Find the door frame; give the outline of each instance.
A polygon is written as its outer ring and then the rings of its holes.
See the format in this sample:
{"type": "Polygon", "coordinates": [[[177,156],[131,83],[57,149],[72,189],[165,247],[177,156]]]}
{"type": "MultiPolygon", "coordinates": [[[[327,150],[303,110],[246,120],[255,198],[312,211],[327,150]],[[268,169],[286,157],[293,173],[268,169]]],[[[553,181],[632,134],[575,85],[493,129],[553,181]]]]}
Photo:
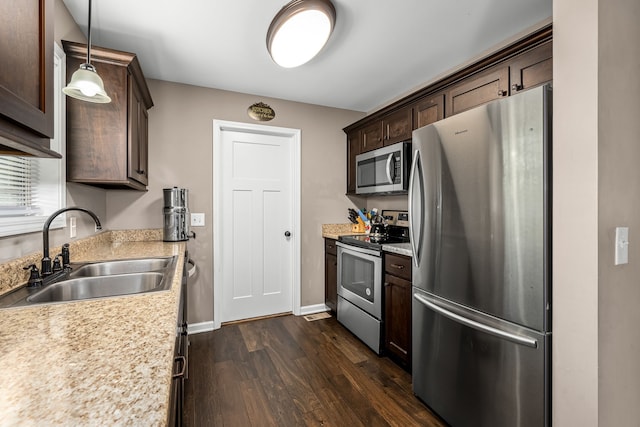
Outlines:
{"type": "Polygon", "coordinates": [[[213,330],[221,328],[221,314],[222,286],[216,286],[222,283],[224,265],[218,261],[216,254],[222,253],[221,229],[223,229],[222,216],[218,214],[222,207],[222,191],[224,184],[222,177],[222,171],[224,166],[222,162],[222,132],[230,131],[279,136],[290,138],[292,143],[292,152],[290,169],[292,178],[291,186],[292,208],[291,216],[292,220],[291,228],[293,249],[291,253],[292,279],[292,299],[293,315],[301,315],[300,289],[301,265],[300,249],[301,245],[300,220],[301,206],[300,202],[301,152],[301,129],[295,129],[213,119],[213,126],[213,223],[213,294],[214,298],[213,305],[214,314],[213,325],[213,330]]]}

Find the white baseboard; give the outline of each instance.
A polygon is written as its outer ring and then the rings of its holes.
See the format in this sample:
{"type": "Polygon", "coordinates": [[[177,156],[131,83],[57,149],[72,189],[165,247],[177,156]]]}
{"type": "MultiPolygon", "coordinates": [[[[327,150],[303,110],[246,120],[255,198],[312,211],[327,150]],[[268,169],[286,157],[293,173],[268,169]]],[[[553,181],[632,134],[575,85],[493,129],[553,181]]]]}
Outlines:
{"type": "Polygon", "coordinates": [[[324,304],[315,304],[317,305],[302,306],[300,309],[300,315],[305,315],[328,311],[331,309],[324,304]]]}
{"type": "MultiPolygon", "coordinates": [[[[194,334],[212,331],[215,329],[213,321],[208,321],[204,322],[198,323],[188,325],[188,334],[194,334]]],[[[304,306],[300,308],[300,314],[301,316],[323,312],[331,310],[324,304],[316,304],[314,305],[304,306]]]]}
{"type": "Polygon", "coordinates": [[[206,321],[208,322],[203,322],[199,323],[191,324],[188,325],[188,334],[194,334],[212,331],[214,330],[214,322],[212,321],[206,321]]]}

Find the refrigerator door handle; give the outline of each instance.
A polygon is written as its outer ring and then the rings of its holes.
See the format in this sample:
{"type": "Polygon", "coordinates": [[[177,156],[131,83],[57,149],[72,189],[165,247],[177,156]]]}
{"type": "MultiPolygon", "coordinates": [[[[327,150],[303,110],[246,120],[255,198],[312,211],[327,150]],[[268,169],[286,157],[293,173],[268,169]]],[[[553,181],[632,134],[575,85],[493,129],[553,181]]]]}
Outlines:
{"type": "Polygon", "coordinates": [[[417,178],[419,184],[422,185],[422,181],[421,177],[416,177],[417,171],[419,167],[420,155],[420,151],[415,149],[410,175],[408,201],[408,208],[410,223],[409,232],[410,240],[413,256],[412,255],[415,267],[419,267],[420,261],[422,242],[422,232],[419,236],[414,229],[421,230],[423,218],[419,215],[415,215],[414,212],[415,203],[422,203],[423,195],[421,190],[417,195],[414,189],[414,184],[417,178]],[[417,201],[413,200],[418,197],[417,201]]]}
{"type": "Polygon", "coordinates": [[[507,332],[475,321],[447,310],[417,293],[414,293],[414,298],[421,303],[437,313],[459,323],[485,333],[495,336],[499,338],[508,340],[517,344],[524,345],[533,348],[537,348],[538,344],[537,340],[532,338],[507,332]]]}

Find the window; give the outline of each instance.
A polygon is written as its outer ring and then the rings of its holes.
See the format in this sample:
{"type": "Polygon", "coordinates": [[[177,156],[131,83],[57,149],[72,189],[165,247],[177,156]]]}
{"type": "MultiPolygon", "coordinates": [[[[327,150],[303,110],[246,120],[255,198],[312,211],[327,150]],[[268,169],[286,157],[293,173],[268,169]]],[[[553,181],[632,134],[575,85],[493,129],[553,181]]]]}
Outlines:
{"type": "MultiPolygon", "coordinates": [[[[0,237],[8,236],[32,232],[41,231],[47,218],[55,211],[65,206],[66,200],[65,169],[65,159],[47,159],[13,156],[0,156],[0,237]]],[[[63,50],[55,43],[54,50],[54,137],[51,141],[50,148],[64,156],[65,126],[65,100],[62,91],[66,78],[65,55],[63,50]]],[[[65,227],[65,215],[59,215],[51,225],[51,229],[65,227]]]]}

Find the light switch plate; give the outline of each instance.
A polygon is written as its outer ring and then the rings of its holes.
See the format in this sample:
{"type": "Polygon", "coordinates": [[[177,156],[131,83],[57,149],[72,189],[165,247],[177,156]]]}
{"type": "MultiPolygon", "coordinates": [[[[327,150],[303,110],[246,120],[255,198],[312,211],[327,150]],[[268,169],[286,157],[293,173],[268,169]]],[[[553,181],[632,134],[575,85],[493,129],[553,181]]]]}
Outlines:
{"type": "Polygon", "coordinates": [[[197,227],[201,227],[205,226],[205,214],[203,213],[191,213],[191,226],[197,227]]]}
{"type": "Polygon", "coordinates": [[[76,217],[70,217],[69,220],[69,237],[72,238],[76,237],[77,230],[76,227],[76,217]]]}
{"type": "Polygon", "coordinates": [[[615,238],[615,265],[627,264],[628,262],[629,231],[629,227],[616,227],[615,238]]]}

